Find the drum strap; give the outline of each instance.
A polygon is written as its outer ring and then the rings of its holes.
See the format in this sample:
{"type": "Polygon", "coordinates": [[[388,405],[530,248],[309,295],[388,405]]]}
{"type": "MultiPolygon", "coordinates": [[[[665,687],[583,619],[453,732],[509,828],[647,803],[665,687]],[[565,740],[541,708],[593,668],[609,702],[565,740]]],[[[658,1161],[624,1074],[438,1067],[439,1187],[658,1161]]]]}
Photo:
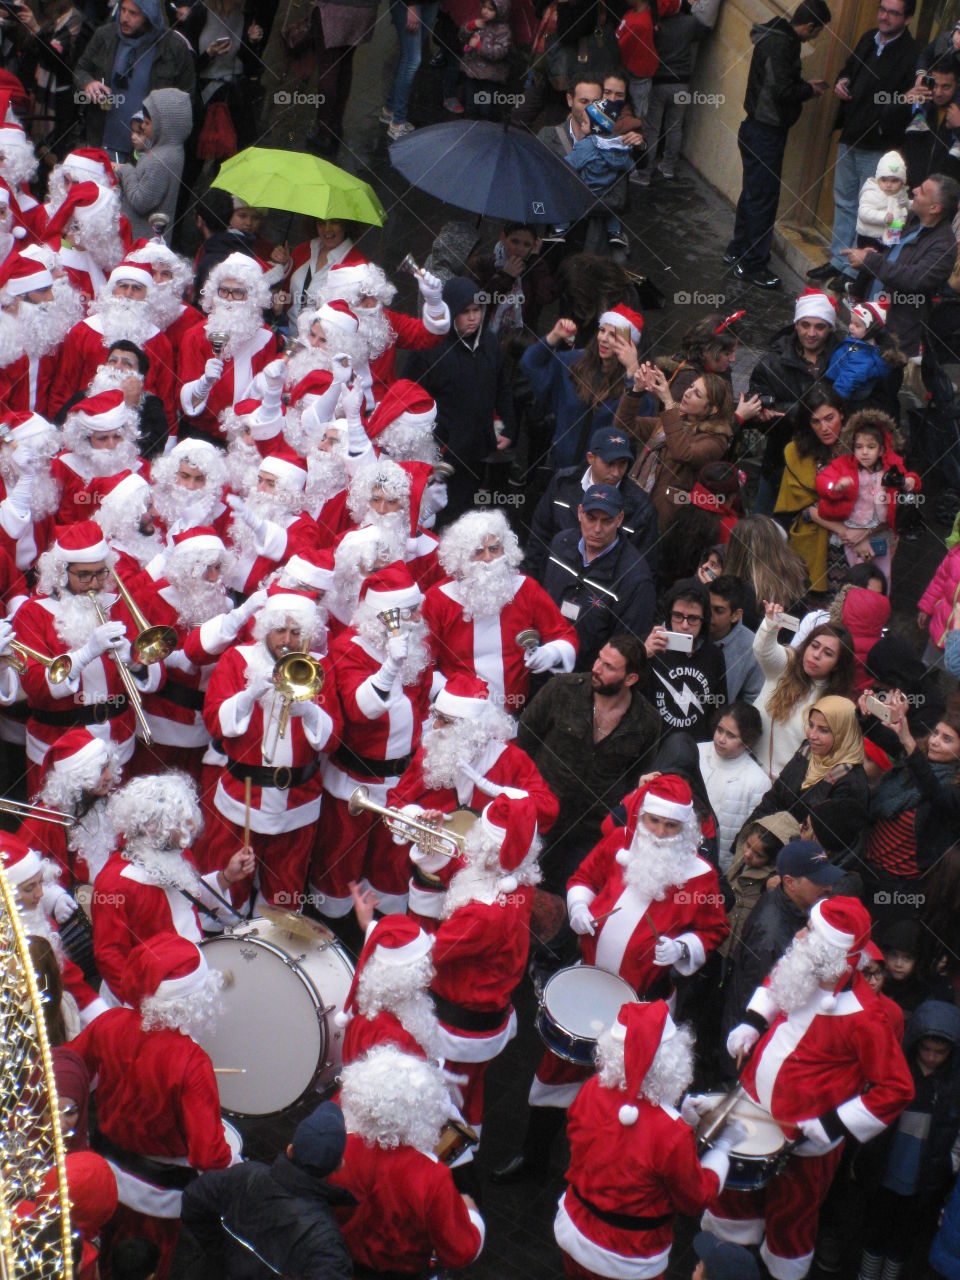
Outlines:
{"type": "Polygon", "coordinates": [[[654,1230],[672,1222],[675,1217],[674,1213],[650,1216],[638,1216],[618,1213],[601,1209],[579,1192],[574,1185],[570,1183],[570,1189],[576,1197],[597,1219],[614,1228],[631,1231],[646,1230],[654,1230]]]}
{"type": "Polygon", "coordinates": [[[171,1190],[183,1190],[195,1180],[198,1174],[191,1166],[171,1164],[120,1148],[98,1130],[92,1135],[91,1144],[94,1150],[102,1156],[112,1160],[123,1169],[143,1181],[156,1187],[171,1190]]]}
{"type": "Polygon", "coordinates": [[[439,1020],[456,1030],[481,1033],[498,1031],[510,1016],[511,1006],[491,1012],[471,1010],[449,1001],[431,989],[429,994],[433,1002],[439,1020]]]}

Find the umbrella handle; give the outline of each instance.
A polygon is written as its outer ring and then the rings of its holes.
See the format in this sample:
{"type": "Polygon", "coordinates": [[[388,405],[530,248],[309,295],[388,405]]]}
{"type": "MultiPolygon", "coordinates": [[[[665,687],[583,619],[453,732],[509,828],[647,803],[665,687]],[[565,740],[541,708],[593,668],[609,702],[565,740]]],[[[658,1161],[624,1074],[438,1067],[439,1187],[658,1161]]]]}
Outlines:
{"type": "Polygon", "coordinates": [[[282,244],[286,244],[288,241],[294,215],[294,213],[290,211],[281,241],[282,244]]]}

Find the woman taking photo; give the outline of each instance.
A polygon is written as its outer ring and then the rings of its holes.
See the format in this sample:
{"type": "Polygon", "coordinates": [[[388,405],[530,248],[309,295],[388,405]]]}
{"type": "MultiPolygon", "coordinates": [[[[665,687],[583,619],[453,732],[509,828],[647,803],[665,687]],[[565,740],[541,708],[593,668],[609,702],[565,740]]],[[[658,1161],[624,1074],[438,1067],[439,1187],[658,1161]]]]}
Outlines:
{"type": "Polygon", "coordinates": [[[624,392],[625,379],[631,379],[639,368],[637,349],[643,322],[640,314],[622,305],[601,314],[597,333],[582,350],[573,349],[578,327],[572,319],[560,318],[544,338],[527,349],[520,361],[542,410],[554,414],[556,424],[552,445],[556,469],[584,463],[587,443],[595,431],[612,425],[624,392]]]}
{"type": "Polygon", "coordinates": [[[630,475],[650,495],[657,510],[661,532],[671,523],[680,508],[689,504],[689,496],[701,467],[725,457],[733,438],[733,399],[729,384],[721,375],[708,373],[698,376],[677,402],[665,375],[660,369],[648,363],[634,371],[632,388],[625,393],[617,409],[617,424],[628,434],[639,439],[643,446],[630,475]],[[650,392],[661,402],[662,412],[656,417],[643,416],[641,398],[650,392]]]}
{"type": "Polygon", "coordinates": [[[755,704],[761,715],[762,731],[755,753],[757,760],[774,781],[803,742],[807,725],[807,711],[823,696],[849,697],[853,690],[855,671],[852,640],[845,626],[830,623],[815,627],[796,649],[778,643],[779,618],[784,613],[781,605],[764,600],[765,616],[754,639],[753,652],[765,676],[765,682],[755,704]]]}
{"type": "Polygon", "coordinates": [[[778,812],[788,812],[800,823],[802,837],[816,840],[828,854],[839,854],[856,846],[867,819],[869,788],[864,768],[864,747],[855,704],[843,696],[825,696],[818,699],[806,712],[805,741],[792,756],[747,820],[747,828],[759,819],[778,812]]]}

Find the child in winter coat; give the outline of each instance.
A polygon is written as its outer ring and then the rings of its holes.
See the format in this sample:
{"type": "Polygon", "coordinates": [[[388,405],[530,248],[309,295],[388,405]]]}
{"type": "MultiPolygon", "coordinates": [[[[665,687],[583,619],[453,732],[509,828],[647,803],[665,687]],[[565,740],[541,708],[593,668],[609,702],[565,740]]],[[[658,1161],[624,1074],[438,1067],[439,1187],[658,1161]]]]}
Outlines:
{"type": "Polygon", "coordinates": [[[946,638],[951,629],[951,617],[956,606],[960,601],[960,545],[956,545],[949,550],[918,602],[917,624],[920,630],[928,629],[929,640],[923,658],[926,666],[941,665],[946,638]]]}
{"type": "Polygon", "coordinates": [[[460,30],[460,38],[465,43],[461,61],[461,72],[468,82],[464,106],[468,115],[484,118],[495,118],[499,116],[495,96],[508,79],[510,58],[513,51],[513,39],[509,23],[510,0],[482,0],[479,17],[468,22],[460,30]]]}
{"type": "MultiPolygon", "coordinates": [[[[577,141],[565,159],[591,191],[600,196],[606,195],[623,175],[633,168],[634,162],[632,151],[633,137],[640,137],[641,121],[623,111],[623,102],[602,100],[587,107],[587,114],[591,121],[591,133],[577,141]]],[[[608,208],[606,223],[608,242],[614,246],[626,247],[619,217],[608,208]]],[[[559,226],[556,231],[559,237],[567,227],[559,226]]]]}
{"type": "Polygon", "coordinates": [[[883,572],[889,585],[891,578],[891,563],[895,545],[896,493],[920,491],[920,476],[905,471],[902,457],[893,450],[896,426],[890,417],[877,410],[862,410],[848,418],[841,439],[847,452],[830,463],[816,477],[816,489],[819,496],[818,514],[822,519],[842,524],[844,531],[837,530],[843,540],[848,563],[872,562],[883,572]]]}
{"type": "Polygon", "coordinates": [[[629,9],[615,31],[623,66],[629,77],[629,96],[635,115],[642,120],[646,113],[649,101],[652,79],[659,65],[659,58],[654,45],[655,17],[650,0],[628,0],[629,9]]]}
{"type": "Polygon", "coordinates": [[[894,365],[906,363],[895,338],[885,333],[886,309],[880,303],[871,301],[859,303],[851,308],[847,339],[834,351],[824,375],[833,385],[838,394],[848,401],[864,401],[873,393],[878,382],[886,379],[894,365]]]}
{"type": "Polygon", "coordinates": [[[733,904],[727,908],[727,918],[731,931],[718,950],[723,957],[730,955],[736,947],[748,917],[767,889],[769,880],[776,872],[776,859],[782,848],[792,840],[800,838],[800,824],[789,812],[781,811],[762,818],[744,828],[737,841],[737,849],[725,874],[726,885],[733,897],[733,904]]]}
{"type": "Polygon", "coordinates": [[[901,231],[907,217],[909,203],[906,179],[906,164],[899,152],[891,151],[884,154],[878,163],[875,177],[866,179],[860,193],[856,228],[857,234],[857,247],[869,247],[882,249],[899,242],[901,231]]]}
{"type": "Polygon", "coordinates": [[[150,238],[154,234],[149,222],[149,215],[156,212],[164,213],[169,220],[163,236],[169,243],[174,230],[185,155],[185,144],[194,126],[190,94],[176,88],[158,88],[148,93],[143,100],[142,120],[133,136],[138,158],[136,165],[124,163],[117,167],[116,174],[121,190],[121,211],[129,220],[134,238],[150,238]]]}

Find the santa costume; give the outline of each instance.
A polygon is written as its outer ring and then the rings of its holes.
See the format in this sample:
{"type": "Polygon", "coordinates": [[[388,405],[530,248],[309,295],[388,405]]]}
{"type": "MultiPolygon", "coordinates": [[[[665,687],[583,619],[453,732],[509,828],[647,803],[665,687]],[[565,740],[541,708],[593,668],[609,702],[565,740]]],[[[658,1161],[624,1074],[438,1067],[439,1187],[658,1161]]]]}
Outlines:
{"type": "MultiPolygon", "coordinates": [[[[145,566],[163,552],[162,539],[156,530],[151,487],[143,473],[125,471],[117,475],[91,481],[90,489],[95,522],[100,525],[113,557],[113,570],[127,588],[133,590],[143,612],[151,615],[134,590],[138,579],[144,575],[145,566]]],[[[151,622],[155,624],[161,620],[151,617],[151,622]]],[[[151,582],[150,597],[154,595],[151,582]]]]}
{"type": "Polygon", "coordinates": [[[43,206],[31,195],[30,184],[36,180],[39,164],[33,144],[22,126],[9,112],[10,91],[4,88],[0,93],[0,122],[0,177],[15,195],[18,213],[16,224],[22,231],[18,237],[34,243],[42,238],[46,227],[47,216],[43,206]]]}
{"type": "Polygon", "coordinates": [[[60,488],[60,502],[56,521],[61,525],[90,520],[97,504],[92,483],[96,480],[105,480],[128,471],[149,473],[147,463],[137,455],[136,443],[138,428],[137,410],[128,407],[121,390],[107,390],[92,395],[76,403],[67,416],[63,431],[66,447],[51,463],[51,474],[60,488]],[[96,448],[91,441],[94,436],[120,434],[121,440],[108,448],[96,448]]]}
{"type": "Polygon", "coordinates": [[[44,418],[33,412],[6,414],[4,425],[7,430],[0,440],[0,546],[10,557],[19,571],[26,572],[34,568],[38,557],[53,543],[55,532],[55,516],[59,503],[59,487],[52,475],[52,460],[58,447],[56,428],[44,418]]]}
{"type": "Polygon", "coordinates": [[[20,301],[27,294],[53,288],[54,279],[49,269],[41,262],[31,257],[13,254],[0,266],[0,301],[5,313],[1,323],[4,339],[0,347],[0,401],[6,409],[16,412],[36,411],[44,415],[48,414],[49,391],[56,372],[62,344],[67,335],[50,313],[50,304],[20,301]],[[51,331],[50,340],[44,341],[47,326],[51,331]],[[8,341],[16,344],[12,350],[6,350],[8,341]],[[16,303],[16,310],[6,310],[16,303]]]}
{"type": "Polygon", "coordinates": [[[152,314],[157,325],[169,342],[176,360],[183,339],[188,330],[204,322],[205,317],[197,308],[181,301],[185,292],[192,283],[193,273],[187,260],[169,248],[161,238],[137,243],[127,257],[128,262],[147,266],[153,278],[153,290],[149,299],[152,314]]]}
{"type": "Polygon", "coordinates": [[[395,461],[423,461],[433,464],[440,460],[440,449],[434,434],[437,415],[436,403],[430,395],[419,383],[406,379],[399,379],[391,384],[365,424],[367,434],[379,450],[395,461]]]}
{"type": "Polygon", "coordinates": [[[460,517],[440,538],[439,561],[450,578],[427,591],[423,612],[436,642],[438,673],[446,680],[459,673],[475,675],[487,681],[492,697],[514,715],[521,713],[529,695],[531,672],[573,671],[578,649],[577,632],[538,583],[518,571],[522,556],[517,538],[502,512],[475,512],[460,517]],[[522,647],[516,637],[530,629],[538,633],[536,646],[522,647]],[[502,554],[492,559],[474,559],[490,543],[502,547],[502,554]]]}
{"type": "MultiPolygon", "coordinates": [[[[201,439],[187,438],[179,441],[161,458],[155,459],[151,465],[151,480],[155,506],[160,516],[168,548],[176,534],[198,527],[213,527],[218,535],[223,537],[233,515],[223,500],[223,490],[228,476],[223,450],[201,439]]],[[[162,563],[149,565],[152,576],[161,577],[162,563]]]]}
{"type": "Polygon", "coordinates": [[[142,1236],[157,1244],[161,1256],[155,1273],[160,1280],[168,1277],[178,1236],[181,1194],[189,1173],[225,1167],[235,1160],[224,1134],[216,1079],[210,1058],[193,1037],[211,1026],[219,1011],[220,974],[209,970],[199,947],[176,934],[162,933],[133,948],[124,967],[122,991],[128,1007],[112,1009],[85,1029],[72,1045],[97,1081],[98,1146],[116,1176],[121,1207],[104,1242],[105,1255],[121,1240],[142,1236]]]}
{"type": "Polygon", "coordinates": [[[767,1112],[783,1131],[785,1139],[798,1143],[782,1171],[760,1192],[726,1191],[704,1216],[703,1228],[732,1243],[759,1245],[761,1257],[774,1280],[801,1280],[812,1264],[819,1212],[840,1162],[846,1136],[866,1144],[894,1122],[914,1095],[912,1076],[901,1049],[874,993],[856,967],[869,938],[871,918],[859,900],[842,896],[817,902],[810,912],[808,930],[799,935],[748,1004],[746,1021],[732,1030],[726,1044],[731,1057],[751,1051],[739,1080],[748,1098],[767,1112]]]}
{"type": "Polygon", "coordinates": [[[401,558],[422,592],[444,579],[438,556],[439,542],[435,535],[423,529],[420,525],[422,502],[434,475],[432,464],[417,462],[397,463],[383,456],[374,463],[358,467],[351,479],[346,500],[347,508],[357,527],[344,534],[337,544],[338,548],[359,539],[366,527],[376,525],[393,543],[397,559],[401,558]],[[393,505],[386,513],[378,508],[383,497],[393,505]]]}
{"type": "Polygon", "coordinates": [[[130,225],[120,212],[120,196],[113,187],[97,185],[95,181],[82,181],[72,186],[58,209],[51,215],[44,233],[45,242],[57,251],[59,263],[66,271],[72,284],[88,303],[101,291],[109,274],[122,260],[131,243],[130,225]]]}
{"type": "Polygon", "coordinates": [[[227,502],[235,514],[228,535],[235,560],[226,584],[246,596],[256,590],[267,575],[293,555],[317,544],[316,526],[304,507],[304,493],[308,474],[304,463],[288,446],[280,445],[261,461],[257,475],[258,492],[248,494],[242,498],[233,493],[227,495],[227,502]]]}

